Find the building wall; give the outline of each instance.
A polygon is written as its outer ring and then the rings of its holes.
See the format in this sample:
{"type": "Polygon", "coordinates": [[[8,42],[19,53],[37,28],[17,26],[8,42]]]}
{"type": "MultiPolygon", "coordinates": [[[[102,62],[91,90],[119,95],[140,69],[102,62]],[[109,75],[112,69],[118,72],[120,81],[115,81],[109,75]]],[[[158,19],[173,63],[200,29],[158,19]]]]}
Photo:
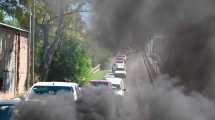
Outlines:
{"type": "Polygon", "coordinates": [[[16,46],[15,48],[16,41],[13,39],[15,39],[15,35],[14,33],[1,30],[0,35],[0,77],[3,81],[3,87],[2,89],[6,91],[15,92],[14,90],[15,85],[16,73],[16,54],[15,56],[16,46]]]}
{"type": "Polygon", "coordinates": [[[0,24],[0,79],[3,79],[3,86],[0,90],[4,92],[15,94],[19,94],[24,92],[25,90],[25,84],[27,79],[28,69],[28,63],[29,65],[28,58],[28,52],[29,48],[28,43],[28,32],[8,26],[7,26],[0,24]]]}
{"type": "Polygon", "coordinates": [[[28,60],[28,39],[24,36],[21,35],[20,38],[20,44],[19,48],[20,46],[19,57],[19,66],[18,70],[19,72],[18,76],[19,76],[18,93],[23,93],[25,90],[25,85],[27,78],[28,60]]]}

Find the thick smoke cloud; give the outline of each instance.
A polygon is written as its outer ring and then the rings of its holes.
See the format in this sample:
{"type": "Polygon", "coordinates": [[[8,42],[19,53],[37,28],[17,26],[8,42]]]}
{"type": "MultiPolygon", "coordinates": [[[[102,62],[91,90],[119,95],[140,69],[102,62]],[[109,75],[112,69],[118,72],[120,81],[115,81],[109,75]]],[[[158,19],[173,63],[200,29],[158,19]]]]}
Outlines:
{"type": "Polygon", "coordinates": [[[29,102],[24,102],[18,105],[17,108],[18,109],[15,115],[13,120],[215,120],[215,107],[214,103],[205,97],[198,93],[194,92],[188,94],[184,94],[184,88],[180,87],[174,87],[178,80],[176,79],[172,79],[167,75],[163,75],[158,77],[153,85],[148,81],[148,77],[146,73],[146,69],[142,63],[142,57],[139,55],[133,55],[130,59],[128,64],[128,80],[130,81],[126,81],[128,90],[125,97],[121,97],[109,94],[106,94],[96,90],[90,89],[85,90],[80,99],[76,102],[72,101],[73,97],[68,95],[54,96],[46,97],[39,101],[29,102]]]}
{"type": "Polygon", "coordinates": [[[150,39],[148,39],[157,34],[163,35],[165,39],[159,39],[164,44],[158,45],[162,50],[160,67],[162,73],[166,73],[173,77],[179,77],[181,80],[178,85],[185,85],[188,91],[196,90],[200,92],[205,91],[213,79],[212,74],[214,70],[214,49],[212,44],[214,43],[214,26],[215,6],[215,2],[212,0],[134,0],[95,0],[95,15],[94,19],[96,26],[98,42],[105,47],[110,48],[114,51],[129,47],[144,52],[146,45],[150,39]]]}
{"type": "Polygon", "coordinates": [[[14,114],[14,120],[103,120],[215,120],[215,108],[213,100],[209,100],[214,96],[214,84],[213,80],[214,64],[214,26],[215,4],[214,0],[95,0],[94,3],[95,8],[94,25],[99,43],[104,47],[110,48],[114,51],[124,48],[131,47],[129,48],[137,49],[140,54],[129,56],[128,69],[128,76],[126,80],[128,90],[125,97],[122,98],[111,95],[104,94],[99,91],[88,90],[83,95],[81,99],[75,103],[70,96],[63,96],[50,97],[43,99],[49,102],[24,102],[17,106],[18,113],[14,114]],[[160,47],[162,48],[161,61],[161,71],[167,75],[161,75],[155,80],[153,86],[149,81],[146,68],[145,68],[142,55],[150,37],[158,33],[164,35],[166,39],[161,39],[163,43],[160,47]],[[204,96],[209,95],[210,99],[204,96]]]}
{"type": "Polygon", "coordinates": [[[63,95],[51,96],[34,96],[34,100],[28,101],[24,101],[20,103],[17,105],[13,115],[13,120],[117,120],[124,119],[122,110],[123,110],[121,106],[122,102],[119,101],[123,100],[118,96],[101,92],[101,91],[91,89],[87,89],[84,93],[83,91],[82,97],[76,102],[73,100],[73,96],[67,94],[63,95]]]}
{"type": "Polygon", "coordinates": [[[76,103],[72,101],[72,97],[66,96],[48,97],[43,99],[43,101],[25,102],[17,106],[16,113],[13,120],[215,120],[215,108],[214,103],[205,98],[201,94],[193,93],[189,95],[184,95],[182,88],[177,88],[173,87],[173,83],[165,81],[165,79],[159,78],[159,82],[157,82],[153,87],[151,83],[144,82],[141,84],[135,85],[136,89],[130,91],[123,99],[119,97],[115,96],[109,95],[104,94],[98,91],[89,91],[76,103]]]}
{"type": "Polygon", "coordinates": [[[145,42],[145,38],[157,32],[169,32],[175,29],[176,26],[180,23],[184,23],[188,24],[200,21],[209,18],[215,14],[214,9],[215,4],[213,0],[179,0],[181,1],[175,0],[138,0],[134,1],[130,0],[95,0],[95,14],[94,18],[96,30],[99,37],[99,41],[103,43],[108,47],[114,48],[123,45],[127,46],[131,43],[142,48],[145,42]]]}
{"type": "Polygon", "coordinates": [[[208,86],[207,85],[213,80],[211,72],[214,71],[214,54],[213,49],[211,46],[211,41],[214,41],[214,32],[214,27],[213,23],[210,22],[212,21],[202,21],[198,23],[183,24],[179,25],[175,31],[170,35],[168,39],[167,48],[164,50],[165,54],[163,57],[164,61],[162,64],[161,70],[166,73],[168,73],[173,77],[180,77],[181,81],[180,84],[182,84],[186,85],[189,90],[196,90],[201,92],[205,90],[208,86]]]}

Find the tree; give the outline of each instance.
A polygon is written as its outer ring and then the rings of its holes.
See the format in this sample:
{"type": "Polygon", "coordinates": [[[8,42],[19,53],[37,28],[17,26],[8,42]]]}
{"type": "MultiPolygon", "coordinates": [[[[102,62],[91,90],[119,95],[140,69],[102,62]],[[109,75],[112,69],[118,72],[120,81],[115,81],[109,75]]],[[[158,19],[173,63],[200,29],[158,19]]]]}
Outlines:
{"type": "Polygon", "coordinates": [[[63,41],[63,42],[60,47],[60,48],[57,49],[53,57],[53,60],[51,64],[49,69],[50,69],[48,76],[48,81],[63,81],[66,79],[70,81],[76,82],[80,84],[84,84],[90,80],[91,74],[91,62],[83,45],[80,40],[66,40],[68,41],[63,41]]]}
{"type": "Polygon", "coordinates": [[[4,19],[5,15],[3,10],[0,10],[0,21],[1,23],[4,19]]]}
{"type": "Polygon", "coordinates": [[[5,22],[6,23],[17,27],[21,27],[27,29],[29,29],[29,22],[30,14],[31,0],[4,0],[6,1],[1,1],[0,4],[0,9],[3,13],[5,15],[3,19],[1,21],[1,22],[5,22]],[[9,19],[4,19],[5,18],[11,18],[9,19]]]}
{"type": "Polygon", "coordinates": [[[49,67],[52,61],[54,53],[59,46],[60,42],[64,39],[66,30],[72,26],[73,28],[68,31],[72,32],[74,31],[74,23],[65,19],[68,16],[73,16],[73,18],[78,16],[82,10],[82,6],[84,6],[85,2],[85,0],[76,0],[72,1],[64,0],[63,1],[55,0],[51,2],[46,0],[38,0],[37,3],[36,13],[37,19],[36,17],[37,29],[37,39],[42,40],[43,46],[43,55],[41,63],[39,68],[40,70],[41,80],[46,81],[49,71],[49,67]]]}

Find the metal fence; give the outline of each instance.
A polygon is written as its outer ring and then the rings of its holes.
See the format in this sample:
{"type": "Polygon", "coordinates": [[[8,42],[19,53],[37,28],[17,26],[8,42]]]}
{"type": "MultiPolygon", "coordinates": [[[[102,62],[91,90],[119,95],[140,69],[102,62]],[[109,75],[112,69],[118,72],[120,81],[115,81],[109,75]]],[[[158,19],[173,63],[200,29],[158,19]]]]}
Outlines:
{"type": "Polygon", "coordinates": [[[93,68],[92,69],[92,73],[94,74],[100,71],[101,69],[101,65],[99,64],[93,68]]]}
{"type": "Polygon", "coordinates": [[[164,36],[158,34],[156,35],[151,36],[148,40],[148,42],[145,48],[143,56],[144,60],[144,63],[147,68],[148,73],[150,78],[152,81],[153,83],[153,80],[156,76],[160,74],[160,64],[162,61],[161,56],[163,53],[163,52],[165,45],[166,45],[164,36]]]}

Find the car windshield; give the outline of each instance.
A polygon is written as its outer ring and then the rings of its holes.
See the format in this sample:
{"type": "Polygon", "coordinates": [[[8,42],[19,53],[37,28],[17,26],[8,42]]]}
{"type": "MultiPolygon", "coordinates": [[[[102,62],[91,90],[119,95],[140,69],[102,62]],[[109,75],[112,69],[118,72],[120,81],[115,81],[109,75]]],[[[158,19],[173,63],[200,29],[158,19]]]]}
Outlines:
{"type": "Polygon", "coordinates": [[[33,88],[33,94],[41,95],[48,94],[56,94],[62,92],[63,93],[74,92],[72,87],[58,86],[36,86],[34,87],[33,88]]]}
{"type": "Polygon", "coordinates": [[[91,82],[91,85],[95,87],[100,88],[108,87],[109,85],[109,83],[107,82],[91,82]]]}
{"type": "Polygon", "coordinates": [[[126,69],[122,68],[117,68],[117,71],[124,71],[126,69]]]}
{"type": "Polygon", "coordinates": [[[119,57],[118,56],[117,60],[121,61],[125,59],[121,57],[119,57]]]}
{"type": "Polygon", "coordinates": [[[116,63],[124,63],[124,61],[122,60],[117,60],[116,63]]]}

